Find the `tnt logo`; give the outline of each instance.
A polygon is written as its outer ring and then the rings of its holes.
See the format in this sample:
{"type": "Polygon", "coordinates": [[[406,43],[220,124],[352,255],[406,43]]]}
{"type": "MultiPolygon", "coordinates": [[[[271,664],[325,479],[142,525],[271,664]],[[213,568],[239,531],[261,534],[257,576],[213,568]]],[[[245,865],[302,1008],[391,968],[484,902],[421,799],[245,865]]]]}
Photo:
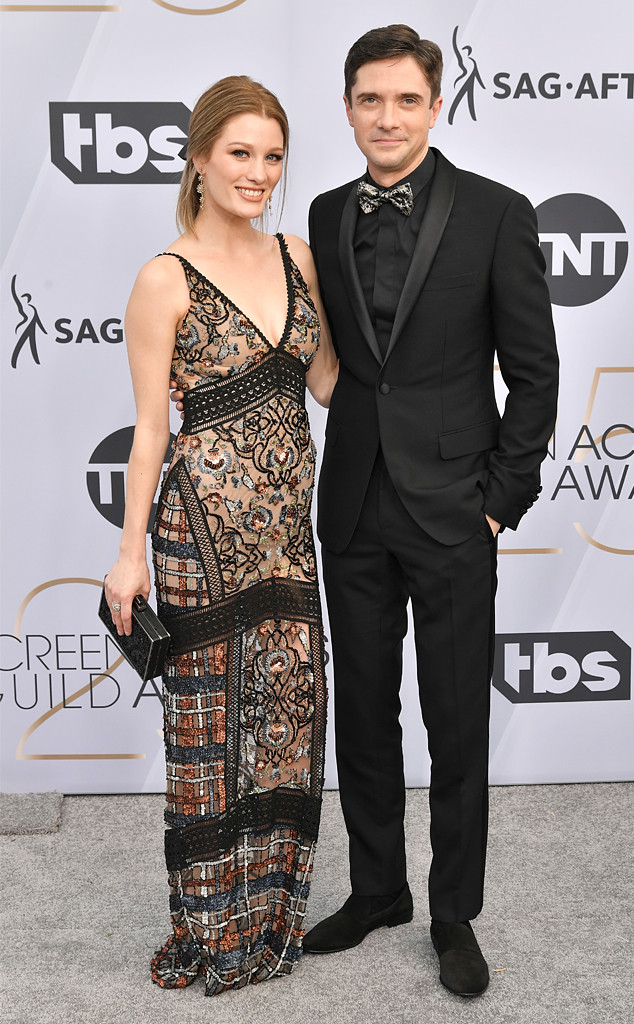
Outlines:
{"type": "Polygon", "coordinates": [[[628,255],[628,244],[623,223],[610,207],[594,197],[582,194],[565,194],[549,199],[537,207],[540,241],[547,264],[547,277],[552,303],[564,306],[579,306],[593,302],[607,294],[618,282],[625,268],[628,255]]]}
{"type": "Polygon", "coordinates": [[[628,700],[630,696],[631,666],[631,648],[613,632],[593,632],[587,633],[503,634],[497,636],[493,686],[512,703],[525,703],[609,700],[628,700]]]}
{"type": "Polygon", "coordinates": [[[51,160],[73,183],[173,183],[184,168],[185,162],[181,154],[187,139],[190,111],[183,103],[63,103],[51,102],[50,107],[51,160]]]}
{"type": "MultiPolygon", "coordinates": [[[[119,528],[123,527],[125,508],[125,476],[134,437],[134,427],[130,426],[115,431],[98,444],[89,461],[91,467],[87,473],[87,489],[94,506],[107,521],[119,528]]],[[[170,463],[174,436],[170,433],[170,440],[164,458],[164,465],[170,463]]],[[[152,507],[146,531],[150,532],[153,526],[157,507],[156,500],[152,507]]]]}

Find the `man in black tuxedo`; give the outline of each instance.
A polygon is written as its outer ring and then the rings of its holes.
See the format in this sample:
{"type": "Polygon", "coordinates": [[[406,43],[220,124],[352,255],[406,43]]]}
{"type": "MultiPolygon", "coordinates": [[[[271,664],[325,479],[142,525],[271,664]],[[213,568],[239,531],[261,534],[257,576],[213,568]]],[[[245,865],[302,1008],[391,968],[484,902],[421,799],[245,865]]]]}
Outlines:
{"type": "Polygon", "coordinates": [[[513,529],[538,496],[540,468],[555,421],[558,366],[550,306],[533,208],[523,196],[497,183],[454,167],[441,153],[428,147],[428,134],[439,114],[442,54],[408,26],[396,25],[368,32],[351,47],[345,66],[345,106],[356,140],[369,165],[366,175],[316,198],[310,210],[310,242],[341,368],[330,406],[319,488],[318,518],[334,660],[337,758],[342,806],[349,835],[352,894],[341,910],[307,932],[304,950],[330,953],[357,945],[373,928],[401,924],[412,919],[412,899],[407,885],[403,821],[405,797],[399,699],[407,601],[412,601],[421,707],[429,739],[432,861],[429,879],[432,940],[440,958],[441,981],[457,994],[474,995],[487,988],[488,970],[469,922],[482,908],[487,826],[488,728],[496,579],[496,534],[501,525],[513,529]],[[501,418],[494,398],[493,369],[495,351],[509,393],[501,418]]]}

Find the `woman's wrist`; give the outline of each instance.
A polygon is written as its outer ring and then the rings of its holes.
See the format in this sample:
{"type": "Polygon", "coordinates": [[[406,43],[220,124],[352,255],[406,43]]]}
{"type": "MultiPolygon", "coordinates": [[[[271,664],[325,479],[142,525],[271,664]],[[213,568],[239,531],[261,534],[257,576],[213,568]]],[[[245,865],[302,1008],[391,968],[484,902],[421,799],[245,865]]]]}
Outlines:
{"type": "Polygon", "coordinates": [[[134,564],[140,564],[147,565],[147,557],[145,541],[145,536],[143,542],[126,540],[122,539],[119,551],[119,559],[134,564]]]}

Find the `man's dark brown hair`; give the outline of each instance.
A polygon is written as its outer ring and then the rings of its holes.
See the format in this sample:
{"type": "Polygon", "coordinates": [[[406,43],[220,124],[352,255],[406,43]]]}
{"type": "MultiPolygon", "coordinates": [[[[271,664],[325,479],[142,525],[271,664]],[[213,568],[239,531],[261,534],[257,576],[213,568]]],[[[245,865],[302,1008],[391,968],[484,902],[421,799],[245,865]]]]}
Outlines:
{"type": "Polygon", "coordinates": [[[421,69],[431,90],[431,105],[439,97],[441,89],[441,80],[443,63],[441,50],[434,42],[420,38],[414,29],[406,25],[396,24],[370,30],[357,40],[349,50],[344,66],[345,94],[350,103],[351,92],[356,80],[356,75],[360,67],[369,62],[387,59],[397,59],[409,56],[413,57],[421,69]]]}

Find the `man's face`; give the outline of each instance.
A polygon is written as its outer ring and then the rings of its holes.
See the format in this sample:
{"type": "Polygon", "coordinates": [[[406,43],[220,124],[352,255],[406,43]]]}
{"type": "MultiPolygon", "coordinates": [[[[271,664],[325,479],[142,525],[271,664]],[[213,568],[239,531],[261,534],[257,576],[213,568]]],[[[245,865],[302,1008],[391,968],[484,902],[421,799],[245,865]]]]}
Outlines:
{"type": "Polygon", "coordinates": [[[412,56],[368,62],[359,68],[351,94],[351,102],[344,96],[348,120],[354,131],[355,141],[367,160],[370,174],[379,185],[389,186],[404,177],[417,167],[427,152],[429,131],[435,123],[442,104],[442,98],[438,98],[431,106],[431,91],[423,72],[412,56]]]}

